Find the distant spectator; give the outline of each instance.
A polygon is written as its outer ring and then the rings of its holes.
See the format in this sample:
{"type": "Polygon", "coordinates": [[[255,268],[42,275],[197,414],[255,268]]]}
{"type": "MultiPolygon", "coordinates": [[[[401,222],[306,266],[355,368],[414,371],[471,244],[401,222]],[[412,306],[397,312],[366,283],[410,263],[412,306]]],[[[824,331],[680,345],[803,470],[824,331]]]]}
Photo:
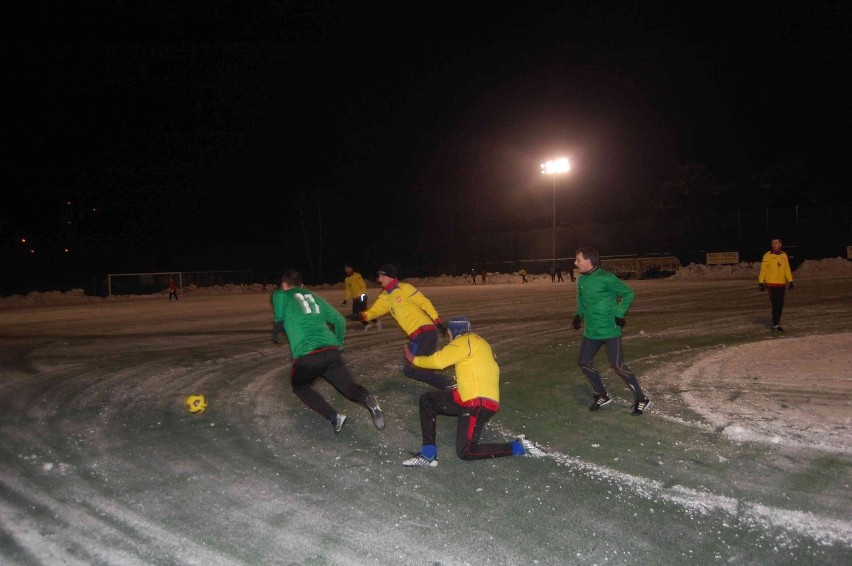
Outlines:
{"type": "Polygon", "coordinates": [[[560,267],[556,267],[557,282],[562,282],[564,281],[563,278],[562,268],[560,267]]]}
{"type": "Polygon", "coordinates": [[[472,284],[476,285],[476,280],[477,274],[474,268],[471,268],[470,273],[472,284]]]}
{"type": "Polygon", "coordinates": [[[170,277],[168,286],[169,292],[169,301],[171,301],[173,297],[176,301],[180,299],[177,293],[177,286],[176,282],[173,277],[170,277]]]}
{"type": "Polygon", "coordinates": [[[522,278],[522,283],[528,283],[528,281],[526,277],[528,273],[525,269],[521,268],[518,272],[519,274],[522,278]]]}
{"type": "Polygon", "coordinates": [[[480,271],[481,281],[482,284],[484,285],[486,282],[487,271],[484,269],[480,271]]]}

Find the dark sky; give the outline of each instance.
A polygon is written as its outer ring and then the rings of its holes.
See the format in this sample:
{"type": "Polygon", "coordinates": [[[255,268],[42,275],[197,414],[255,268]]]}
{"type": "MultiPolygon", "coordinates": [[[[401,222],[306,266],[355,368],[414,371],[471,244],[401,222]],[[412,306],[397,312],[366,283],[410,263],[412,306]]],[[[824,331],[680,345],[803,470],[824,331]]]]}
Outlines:
{"type": "Polygon", "coordinates": [[[69,237],[80,242],[118,242],[168,234],[186,243],[283,243],[318,237],[321,212],[325,248],[364,247],[366,255],[398,257],[436,234],[463,234],[461,227],[527,227],[550,223],[551,183],[540,174],[539,163],[560,154],[572,158],[573,172],[559,181],[560,214],[576,214],[583,202],[604,211],[628,210],[671,176],[678,165],[699,162],[724,181],[746,179],[780,160],[801,160],[826,183],[845,183],[850,109],[850,2],[752,2],[658,7],[645,2],[446,3],[223,1],[81,2],[65,8],[30,8],[18,31],[2,41],[7,74],[4,156],[17,200],[4,203],[0,229],[7,240],[22,233],[50,244],[69,237]]]}

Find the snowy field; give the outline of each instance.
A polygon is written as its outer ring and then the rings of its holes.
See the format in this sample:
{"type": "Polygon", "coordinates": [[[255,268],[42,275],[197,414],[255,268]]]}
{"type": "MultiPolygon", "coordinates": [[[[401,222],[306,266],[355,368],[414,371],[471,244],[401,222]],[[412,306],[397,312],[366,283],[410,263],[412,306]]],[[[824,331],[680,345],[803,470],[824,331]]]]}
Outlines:
{"type": "MultiPolygon", "coordinates": [[[[68,301],[64,304],[0,304],[0,559],[1,564],[584,564],[851,564],[852,548],[852,276],[802,271],[786,302],[783,333],[770,333],[768,296],[756,290],[756,277],[690,277],[630,282],[638,294],[625,328],[625,356],[654,402],[648,414],[630,417],[628,392],[600,355],[596,359],[615,402],[592,414],[587,409],[591,390],[576,365],[580,334],[571,328],[576,286],[539,277],[524,285],[509,277],[474,286],[457,281],[414,281],[445,318],[464,313],[493,347],[501,366],[502,405],[485,438],[502,439],[524,434],[548,451],[550,457],[461,462],[453,451],[455,420],[438,419],[439,467],[407,470],[400,463],[421,445],[416,400],[426,387],[401,375],[404,337],[391,319],[372,332],[350,322],[344,355],[359,380],[378,395],[389,422],[384,432],[375,431],[366,412],[323,384],[319,388],[350,418],[341,433],[299,403],[288,387],[289,347],[272,345],[269,295],[254,288],[219,294],[185,293],[178,304],[163,296],[68,301]],[[211,405],[203,415],[188,415],[181,400],[192,392],[205,393],[211,405]]],[[[342,302],[342,289],[318,289],[334,306],[342,302]]]]}

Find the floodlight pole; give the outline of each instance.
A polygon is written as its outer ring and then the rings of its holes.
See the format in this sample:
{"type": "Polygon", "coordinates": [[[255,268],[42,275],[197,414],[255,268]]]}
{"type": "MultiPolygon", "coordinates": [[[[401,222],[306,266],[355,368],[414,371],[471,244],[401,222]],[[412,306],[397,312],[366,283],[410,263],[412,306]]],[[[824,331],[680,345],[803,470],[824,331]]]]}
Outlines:
{"type": "Polygon", "coordinates": [[[556,261],[556,174],[552,175],[553,179],[553,197],[552,216],[553,220],[552,225],[552,264],[551,273],[555,273],[556,261]]]}
{"type": "Polygon", "coordinates": [[[553,213],[552,234],[552,272],[555,271],[556,263],[556,176],[561,173],[567,173],[570,169],[570,163],[568,159],[564,157],[542,163],[541,166],[541,173],[551,175],[553,180],[552,189],[552,209],[553,213]]]}

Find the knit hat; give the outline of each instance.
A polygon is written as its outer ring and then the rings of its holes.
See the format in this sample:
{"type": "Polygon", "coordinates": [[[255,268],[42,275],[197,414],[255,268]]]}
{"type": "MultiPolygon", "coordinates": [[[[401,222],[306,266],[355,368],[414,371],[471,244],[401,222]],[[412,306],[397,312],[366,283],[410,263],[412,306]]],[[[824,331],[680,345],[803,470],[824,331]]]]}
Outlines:
{"type": "Polygon", "coordinates": [[[453,339],[461,335],[468,333],[472,331],[470,320],[464,316],[457,316],[451,318],[446,326],[450,332],[453,339]]]}
{"type": "Polygon", "coordinates": [[[397,278],[397,270],[394,265],[389,263],[385,263],[380,266],[377,272],[378,275],[384,275],[391,278],[397,278]]]}

